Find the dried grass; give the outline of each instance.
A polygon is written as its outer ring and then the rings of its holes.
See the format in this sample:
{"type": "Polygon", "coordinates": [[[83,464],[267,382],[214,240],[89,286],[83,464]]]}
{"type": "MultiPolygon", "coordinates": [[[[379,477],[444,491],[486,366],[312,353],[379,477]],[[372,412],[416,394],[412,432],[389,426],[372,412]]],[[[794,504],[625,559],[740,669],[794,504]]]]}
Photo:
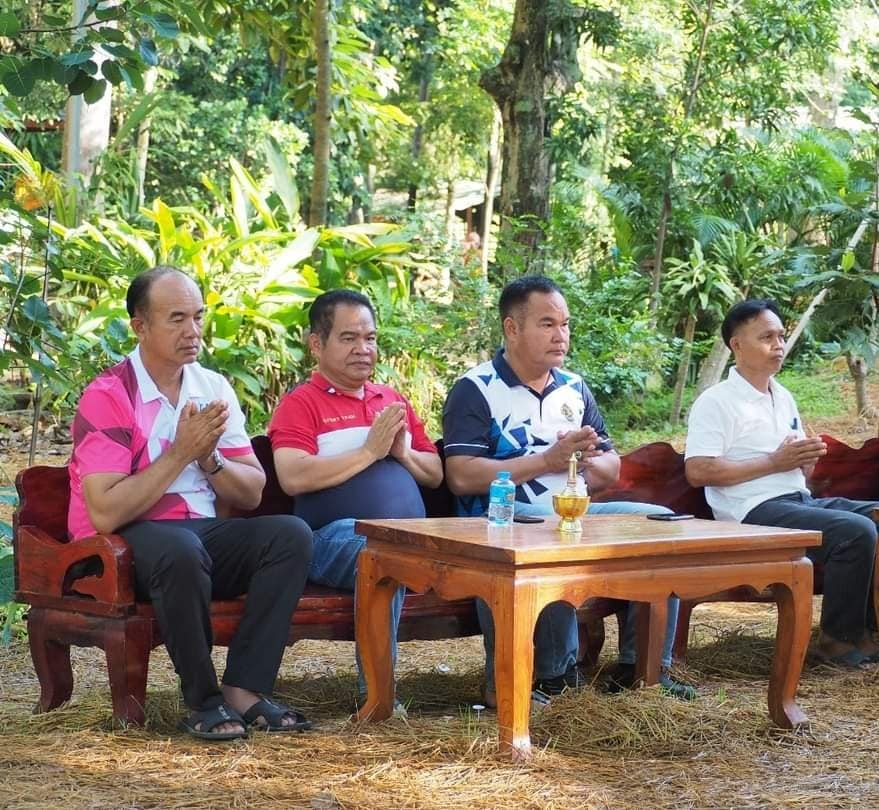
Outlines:
{"type": "Polygon", "coordinates": [[[351,644],[302,642],[287,653],[278,688],[279,697],[306,710],[317,728],[304,735],[259,735],[231,744],[206,744],[181,735],[174,727],[182,712],[174,676],[162,650],[152,656],[145,729],[113,729],[102,655],[97,650],[74,650],[76,688],[72,704],[45,715],[29,714],[38,690],[25,643],[0,650],[0,807],[21,810],[108,808],[301,808],[335,810],[342,808],[628,808],[867,807],[877,805],[879,668],[851,673],[808,667],[801,682],[800,703],[814,721],[808,730],[794,734],[773,728],[766,711],[766,687],[775,617],[773,607],[754,605],[709,605],[698,609],[688,668],[678,674],[698,684],[700,697],[690,704],[677,701],[652,688],[610,697],[590,689],[558,699],[531,720],[536,753],[530,763],[515,765],[497,754],[496,716],[472,710],[481,675],[480,639],[402,644],[400,695],[409,702],[409,719],[358,725],[349,720],[356,693],[351,644]]]}

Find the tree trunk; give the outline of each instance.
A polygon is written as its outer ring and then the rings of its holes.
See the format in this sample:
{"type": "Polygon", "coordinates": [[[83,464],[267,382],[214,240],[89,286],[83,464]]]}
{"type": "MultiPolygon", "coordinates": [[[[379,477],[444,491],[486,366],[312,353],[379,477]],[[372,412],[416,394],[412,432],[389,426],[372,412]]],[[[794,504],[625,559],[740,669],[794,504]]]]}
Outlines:
{"type": "Polygon", "coordinates": [[[494,196],[500,165],[500,141],[502,121],[499,111],[495,108],[493,112],[492,124],[487,159],[485,193],[480,252],[480,265],[482,278],[487,280],[488,274],[489,242],[491,235],[491,229],[494,210],[494,196]]]}
{"type": "Polygon", "coordinates": [[[376,168],[375,164],[370,162],[366,168],[365,176],[366,192],[367,196],[364,205],[364,222],[372,222],[372,208],[375,191],[376,168]]]}
{"type": "Polygon", "coordinates": [[[649,322],[652,328],[656,328],[658,320],[658,313],[660,302],[660,291],[663,269],[664,246],[672,209],[670,186],[674,176],[674,155],[672,155],[666,173],[661,211],[654,248],[653,266],[651,273],[651,286],[649,300],[649,322]]]}
{"type": "MultiPolygon", "coordinates": [[[[412,140],[411,152],[413,160],[413,165],[416,167],[421,156],[423,136],[423,127],[420,121],[416,125],[413,135],[412,140]]],[[[423,105],[429,99],[429,86],[431,70],[429,66],[426,66],[419,82],[419,94],[418,96],[419,104],[423,105]]],[[[418,186],[415,182],[411,182],[408,189],[407,209],[411,212],[415,212],[416,208],[418,191],[418,186]]]]}
{"type": "MultiPolygon", "coordinates": [[[[151,114],[147,114],[140,123],[138,127],[136,154],[138,207],[142,207],[145,202],[145,180],[148,158],[148,154],[150,139],[150,128],[151,114]]],[[[145,96],[153,92],[156,83],[158,72],[156,67],[151,67],[144,73],[144,87],[143,92],[145,96]]]]}
{"type": "MultiPolygon", "coordinates": [[[[81,95],[71,96],[66,103],[65,120],[63,132],[62,170],[69,179],[88,185],[96,164],[108,147],[111,117],[112,85],[108,82],[103,97],[91,105],[81,95]]],[[[88,5],[85,0],[74,0],[72,14],[73,24],[78,24],[86,12],[88,5]]],[[[108,57],[99,48],[91,58],[99,67],[108,57]]],[[[84,34],[83,29],[78,29],[74,34],[74,40],[80,39],[84,34]]],[[[94,21],[94,15],[89,15],[89,21],[94,21]]],[[[100,207],[96,200],[96,207],[100,207]]]]}
{"type": "Polygon", "coordinates": [[[451,246],[454,239],[455,213],[455,182],[454,178],[448,178],[446,182],[446,195],[444,217],[447,244],[451,246]]]}
{"type": "Polygon", "coordinates": [[[859,416],[871,416],[873,410],[870,404],[868,395],[866,382],[869,370],[866,362],[864,358],[850,351],[846,355],[847,364],[855,385],[856,403],[857,412],[859,416]]]}
{"type": "Polygon", "coordinates": [[[685,325],[684,342],[678,367],[670,419],[671,424],[675,426],[679,424],[682,410],[683,396],[688,374],[692,353],[692,347],[697,321],[695,314],[689,314],[685,325]]]}
{"type": "Polygon", "coordinates": [[[789,355],[801,335],[810,322],[815,310],[824,300],[828,294],[829,290],[825,287],[816,294],[799,320],[796,326],[786,342],[785,349],[785,358],[789,355]]]}
{"type": "Polygon", "coordinates": [[[697,397],[708,388],[720,382],[731,353],[724,343],[722,337],[718,336],[715,341],[708,355],[701,365],[696,385],[695,396],[697,397]]]}
{"type": "Polygon", "coordinates": [[[314,164],[308,224],[312,227],[326,225],[329,189],[330,133],[332,120],[331,111],[331,60],[329,0],[315,0],[312,16],[317,65],[316,86],[316,105],[314,121],[314,164]]]}
{"type": "Polygon", "coordinates": [[[480,84],[494,99],[501,113],[503,129],[501,201],[501,240],[513,247],[524,248],[523,269],[533,269],[538,257],[533,249],[543,240],[542,223],[547,219],[549,210],[550,172],[545,142],[549,130],[546,105],[547,92],[554,79],[564,73],[551,61],[549,44],[553,34],[550,23],[551,5],[544,0],[516,0],[511,35],[500,62],[482,74],[480,84]]]}

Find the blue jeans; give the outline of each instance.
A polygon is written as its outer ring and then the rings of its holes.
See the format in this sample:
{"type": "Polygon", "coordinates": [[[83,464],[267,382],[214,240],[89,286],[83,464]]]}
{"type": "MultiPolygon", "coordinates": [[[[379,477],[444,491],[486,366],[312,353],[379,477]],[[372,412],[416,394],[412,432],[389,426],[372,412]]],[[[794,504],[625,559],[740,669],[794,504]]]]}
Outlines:
{"type": "MultiPolygon", "coordinates": [[[[579,651],[578,626],[575,608],[566,602],[555,602],[545,607],[538,618],[535,629],[534,680],[555,678],[563,674],[576,663],[579,651]]],[[[487,689],[494,690],[494,648],[495,636],[491,610],[483,600],[476,599],[477,610],[481,627],[483,631],[486,656],[485,668],[487,689]]],[[[589,515],[608,514],[642,514],[671,512],[666,507],[638,502],[618,502],[594,503],[589,506],[589,515]]],[[[636,611],[628,610],[623,632],[619,645],[619,659],[621,663],[634,664],[636,648],[636,611]]],[[[662,666],[670,667],[679,606],[679,601],[675,596],[668,599],[668,616],[662,654],[662,666]]],[[[516,501],[517,514],[552,515],[552,509],[548,506],[521,503],[516,501]]]]}
{"type": "MultiPolygon", "coordinates": [[[[345,590],[356,590],[356,577],[358,557],[366,542],[366,538],[354,532],[355,519],[341,519],[332,522],[313,532],[313,554],[308,579],[317,584],[345,590]]],[[[390,630],[392,661],[392,666],[395,666],[397,654],[397,635],[406,587],[400,586],[392,601],[391,626],[390,630]]],[[[356,647],[355,652],[358,671],[358,688],[361,694],[366,694],[366,686],[361,666],[359,651],[356,647]]]]}

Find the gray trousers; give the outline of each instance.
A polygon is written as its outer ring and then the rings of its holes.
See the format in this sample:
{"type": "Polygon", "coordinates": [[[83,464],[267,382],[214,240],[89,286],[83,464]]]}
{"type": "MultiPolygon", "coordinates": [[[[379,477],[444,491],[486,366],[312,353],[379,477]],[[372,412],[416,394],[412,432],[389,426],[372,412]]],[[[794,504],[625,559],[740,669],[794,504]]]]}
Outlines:
{"type": "Polygon", "coordinates": [[[879,502],[852,500],[838,497],[817,499],[806,493],[793,493],[766,501],[750,511],[744,519],[744,523],[799,529],[820,530],[823,534],[823,545],[806,550],[808,557],[814,562],[824,565],[824,589],[820,625],[826,634],[839,641],[857,644],[872,623],[871,585],[877,540],[877,527],[870,515],[873,509],[879,507],[879,502]]]}

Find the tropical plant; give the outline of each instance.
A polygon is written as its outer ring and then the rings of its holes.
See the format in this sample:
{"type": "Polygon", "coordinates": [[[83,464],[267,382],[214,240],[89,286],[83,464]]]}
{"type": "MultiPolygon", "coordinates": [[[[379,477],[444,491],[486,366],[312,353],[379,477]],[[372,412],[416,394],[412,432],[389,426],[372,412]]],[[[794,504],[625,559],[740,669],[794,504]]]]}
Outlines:
{"type": "Polygon", "coordinates": [[[672,258],[668,260],[668,271],[664,280],[664,295],[668,297],[670,310],[676,315],[681,311],[685,312],[682,347],[677,372],[670,421],[674,426],[680,421],[683,399],[683,394],[689,371],[697,322],[701,315],[718,312],[736,300],[736,290],[725,267],[720,263],[706,259],[701,244],[694,239],[691,251],[686,261],[672,258]]]}
{"type": "MultiPolygon", "coordinates": [[[[364,289],[388,310],[409,300],[410,243],[396,225],[380,224],[306,230],[300,223],[297,191],[289,167],[269,144],[271,170],[262,183],[231,158],[228,195],[208,183],[216,208],[207,214],[191,206],[168,206],[159,199],[140,211],[142,222],[133,223],[97,215],[77,226],[27,213],[11,199],[7,200],[16,222],[39,226],[50,246],[47,271],[27,265],[20,274],[13,269],[14,250],[7,244],[0,255],[5,261],[0,279],[0,300],[7,306],[4,363],[19,362],[50,386],[57,407],[74,404],[83,383],[105,366],[120,359],[130,345],[123,296],[132,275],[158,263],[171,263],[192,273],[204,291],[208,310],[204,337],[210,351],[205,359],[230,376],[254,428],[260,428],[285,387],[304,372],[301,332],[306,322],[305,305],[324,289],[342,286],[364,289]]],[[[17,156],[23,170],[40,175],[44,186],[63,189],[62,180],[38,171],[29,158],[17,156]]]]}

